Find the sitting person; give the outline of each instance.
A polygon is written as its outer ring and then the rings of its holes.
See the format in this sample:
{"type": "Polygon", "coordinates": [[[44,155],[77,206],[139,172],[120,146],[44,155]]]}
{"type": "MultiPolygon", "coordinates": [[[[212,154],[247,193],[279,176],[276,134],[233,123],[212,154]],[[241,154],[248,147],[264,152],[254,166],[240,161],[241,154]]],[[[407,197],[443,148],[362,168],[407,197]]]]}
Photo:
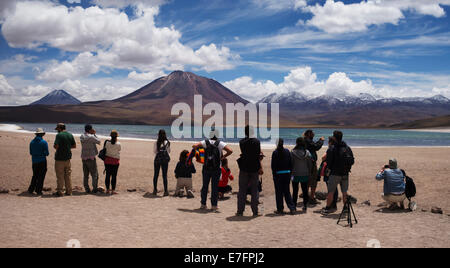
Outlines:
{"type": "Polygon", "coordinates": [[[185,189],[186,189],[187,197],[190,198],[194,198],[192,180],[192,174],[197,172],[196,171],[194,164],[188,162],[189,151],[185,150],[186,151],[181,152],[179,162],[176,167],[175,172],[175,176],[177,179],[176,191],[174,196],[182,197],[185,189]]]}
{"type": "Polygon", "coordinates": [[[229,193],[232,192],[232,187],[229,185],[228,184],[229,180],[233,181],[234,179],[233,174],[232,176],[231,171],[228,166],[228,161],[227,159],[223,159],[222,162],[221,174],[221,179],[220,179],[218,188],[219,194],[219,199],[223,199],[225,193],[229,193]]]}
{"type": "Polygon", "coordinates": [[[376,176],[376,179],[380,181],[384,179],[384,192],[382,195],[383,199],[389,204],[389,208],[393,209],[397,208],[397,205],[400,204],[400,208],[404,209],[404,200],[406,199],[405,190],[405,177],[402,171],[398,168],[398,164],[396,159],[389,159],[389,166],[385,166],[376,176]]]}

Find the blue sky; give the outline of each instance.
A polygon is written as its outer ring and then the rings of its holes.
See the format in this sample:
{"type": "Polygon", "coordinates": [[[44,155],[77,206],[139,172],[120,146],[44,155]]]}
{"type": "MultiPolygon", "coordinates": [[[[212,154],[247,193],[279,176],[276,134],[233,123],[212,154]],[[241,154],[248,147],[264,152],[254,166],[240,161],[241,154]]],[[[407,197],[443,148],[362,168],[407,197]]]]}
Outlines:
{"type": "Polygon", "coordinates": [[[181,0],[100,0],[38,1],[4,0],[0,4],[1,33],[0,38],[0,105],[20,105],[29,103],[55,89],[64,89],[83,101],[115,98],[131,92],[159,77],[176,70],[190,71],[217,80],[245,98],[254,101],[273,93],[279,94],[297,92],[313,98],[325,94],[339,97],[369,93],[378,97],[403,97],[443,95],[450,98],[450,0],[379,0],[375,1],[297,0],[248,0],[244,1],[214,0],[185,1],[181,0]]]}

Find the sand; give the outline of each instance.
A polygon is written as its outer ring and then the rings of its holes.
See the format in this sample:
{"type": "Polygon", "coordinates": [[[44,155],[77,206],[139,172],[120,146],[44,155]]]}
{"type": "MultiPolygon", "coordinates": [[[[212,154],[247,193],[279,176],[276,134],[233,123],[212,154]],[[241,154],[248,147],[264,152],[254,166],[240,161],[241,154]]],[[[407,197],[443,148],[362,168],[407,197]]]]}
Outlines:
{"type": "MultiPolygon", "coordinates": [[[[73,197],[54,198],[48,193],[42,197],[32,197],[22,193],[27,189],[32,173],[28,145],[34,135],[23,133],[0,132],[0,187],[16,191],[0,195],[0,247],[65,247],[68,240],[77,238],[83,247],[309,247],[366,247],[368,240],[378,239],[383,247],[450,247],[450,241],[450,159],[450,148],[353,148],[357,161],[351,175],[350,193],[358,199],[358,204],[354,206],[359,223],[352,229],[336,224],[339,212],[326,217],[318,213],[324,204],[309,209],[307,214],[279,217],[272,214],[275,209],[275,200],[270,169],[270,156],[264,160],[265,170],[262,199],[265,216],[253,219],[249,207],[244,218],[233,217],[236,210],[236,196],[231,194],[230,199],[219,203],[220,214],[207,213],[197,210],[200,204],[199,191],[201,184],[200,173],[194,176],[195,199],[189,200],[172,197],[144,198],[145,193],[152,190],[153,167],[152,142],[144,141],[122,140],[122,156],[118,182],[119,195],[110,197],[102,195],[85,195],[80,188],[73,197]],[[375,181],[374,176],[390,157],[396,157],[399,163],[416,182],[418,191],[416,199],[419,209],[415,212],[391,212],[378,207],[381,201],[382,183],[375,181]],[[439,206],[445,211],[443,215],[429,213],[432,206],[439,206]],[[371,200],[371,206],[360,205],[365,200],[371,200]],[[135,193],[128,193],[127,189],[137,189],[135,193]]],[[[78,140],[78,148],[72,152],[73,186],[83,187],[80,154],[80,145],[78,140]]],[[[192,145],[184,143],[173,143],[171,163],[169,169],[169,187],[172,192],[176,184],[173,172],[179,153],[192,145]]],[[[49,169],[45,186],[55,189],[56,185],[53,156],[55,151],[51,148],[51,155],[48,160],[49,169]]],[[[236,177],[238,172],[236,161],[239,154],[237,147],[231,146],[235,152],[230,159],[230,166],[236,177]]],[[[46,135],[46,140],[53,145],[54,135],[46,135]]],[[[320,181],[318,190],[325,191],[325,185],[320,181]]],[[[237,191],[237,180],[231,184],[237,191]]],[[[266,155],[271,155],[271,150],[264,150],[266,155]]],[[[103,186],[103,175],[99,181],[103,186]]],[[[159,189],[163,189],[161,178],[159,189]]]]}

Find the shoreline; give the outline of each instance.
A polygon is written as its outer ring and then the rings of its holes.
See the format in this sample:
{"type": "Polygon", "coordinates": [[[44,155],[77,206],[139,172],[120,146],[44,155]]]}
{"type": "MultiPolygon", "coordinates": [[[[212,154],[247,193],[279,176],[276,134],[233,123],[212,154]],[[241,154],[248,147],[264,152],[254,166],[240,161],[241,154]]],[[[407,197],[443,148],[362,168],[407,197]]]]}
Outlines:
{"type": "MultiPolygon", "coordinates": [[[[0,124],[0,132],[12,133],[33,134],[33,131],[25,130],[18,125],[12,124],[0,124]]],[[[450,148],[450,146],[430,146],[426,145],[422,146],[399,146],[396,145],[392,146],[352,146],[352,148],[357,148],[361,149],[370,148],[377,148],[381,149],[386,148],[426,148],[430,147],[435,148],[450,148]]],[[[156,142],[156,139],[146,138],[141,138],[127,137],[121,136],[120,138],[121,140],[130,141],[155,142],[156,142]]],[[[200,140],[174,140],[170,142],[181,144],[194,144],[200,140]]],[[[266,150],[271,149],[275,149],[276,145],[271,143],[261,143],[261,147],[266,150]]],[[[240,144],[236,142],[231,142],[227,144],[234,146],[238,146],[240,144]]],[[[98,135],[99,138],[104,139],[108,139],[110,136],[98,135]]],[[[78,138],[83,134],[76,133],[72,133],[74,137],[78,138]]],[[[46,135],[56,135],[56,132],[47,132],[46,135]]],[[[448,132],[438,132],[441,133],[450,133],[450,128],[448,129],[442,129],[448,132]]],[[[295,146],[292,144],[288,144],[285,146],[290,147],[295,146]]],[[[416,131],[414,130],[401,130],[404,131],[416,131]]]]}

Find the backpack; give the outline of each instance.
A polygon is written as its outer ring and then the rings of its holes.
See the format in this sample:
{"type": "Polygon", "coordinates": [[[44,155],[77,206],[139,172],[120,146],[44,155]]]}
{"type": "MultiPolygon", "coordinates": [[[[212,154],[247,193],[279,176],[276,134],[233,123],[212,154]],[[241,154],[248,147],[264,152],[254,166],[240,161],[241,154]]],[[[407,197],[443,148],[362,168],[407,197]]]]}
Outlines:
{"type": "Polygon", "coordinates": [[[220,170],[221,162],[221,155],[219,150],[219,146],[220,142],[218,139],[214,144],[211,144],[209,140],[204,141],[206,142],[205,155],[204,168],[209,171],[213,171],[220,170]]]}
{"type": "Polygon", "coordinates": [[[348,146],[344,146],[346,147],[341,147],[339,150],[339,157],[341,160],[343,165],[343,169],[345,173],[350,173],[353,165],[355,164],[355,159],[352,151],[350,147],[348,146]]]}
{"type": "Polygon", "coordinates": [[[416,187],[414,181],[411,177],[407,176],[405,171],[403,169],[402,172],[404,174],[405,178],[405,194],[409,201],[412,197],[415,197],[416,195],[416,187]]]}
{"type": "Polygon", "coordinates": [[[170,156],[167,150],[167,144],[163,144],[163,146],[159,148],[157,153],[155,157],[155,163],[160,164],[167,164],[171,161],[170,156]]]}

